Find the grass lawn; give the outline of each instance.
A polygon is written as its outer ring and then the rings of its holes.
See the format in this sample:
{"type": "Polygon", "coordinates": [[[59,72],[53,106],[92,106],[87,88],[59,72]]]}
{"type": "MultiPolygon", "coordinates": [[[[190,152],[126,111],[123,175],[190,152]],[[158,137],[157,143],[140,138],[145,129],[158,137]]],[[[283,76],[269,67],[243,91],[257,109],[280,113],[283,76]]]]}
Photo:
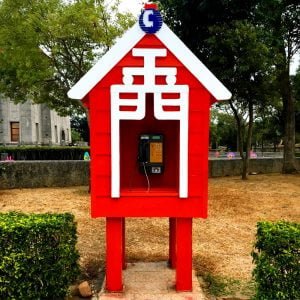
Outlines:
{"type": "MultiPolygon", "coordinates": [[[[217,284],[226,284],[227,280],[232,285],[236,282],[247,283],[251,278],[252,264],[251,251],[255,239],[256,223],[263,220],[275,221],[280,220],[300,222],[300,175],[291,175],[270,174],[250,176],[248,181],[243,181],[238,177],[213,178],[209,180],[209,219],[194,219],[193,228],[193,241],[194,267],[198,273],[213,283],[216,277],[222,280],[217,280],[217,284]],[[225,278],[225,283],[221,281],[225,278]]],[[[47,212],[70,212],[75,215],[78,225],[78,246],[81,256],[81,263],[88,277],[94,277],[104,265],[105,253],[105,219],[91,219],[89,209],[89,196],[87,187],[72,187],[68,188],[50,188],[28,189],[0,190],[0,209],[2,213],[13,210],[38,213],[47,212]]],[[[138,218],[126,219],[126,248],[128,261],[151,261],[168,260],[168,218],[150,218],[144,219],[138,218]]]]}

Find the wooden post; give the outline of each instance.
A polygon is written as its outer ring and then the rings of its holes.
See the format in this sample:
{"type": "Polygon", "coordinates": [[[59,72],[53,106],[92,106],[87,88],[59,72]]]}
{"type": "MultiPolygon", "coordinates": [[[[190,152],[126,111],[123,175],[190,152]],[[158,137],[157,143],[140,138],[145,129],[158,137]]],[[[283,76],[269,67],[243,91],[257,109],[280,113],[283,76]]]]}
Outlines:
{"type": "Polygon", "coordinates": [[[126,237],[125,218],[122,218],[122,268],[124,271],[127,267],[126,258],[126,237]]]}
{"type": "Polygon", "coordinates": [[[122,273],[123,258],[122,235],[123,234],[122,223],[123,223],[122,218],[106,218],[106,290],[110,292],[119,292],[123,290],[122,273]]]}
{"type": "Polygon", "coordinates": [[[169,266],[171,269],[175,269],[176,267],[176,218],[169,218],[169,266]]]}
{"type": "Polygon", "coordinates": [[[176,263],[176,291],[192,291],[192,218],[176,218],[176,254],[177,258],[176,263]]]}

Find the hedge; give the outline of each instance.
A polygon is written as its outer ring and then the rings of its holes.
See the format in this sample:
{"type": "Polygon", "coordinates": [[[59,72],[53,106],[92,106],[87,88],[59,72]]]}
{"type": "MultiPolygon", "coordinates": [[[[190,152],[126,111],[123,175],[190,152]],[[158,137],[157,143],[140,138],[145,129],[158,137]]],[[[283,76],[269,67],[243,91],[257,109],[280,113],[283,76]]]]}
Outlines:
{"type": "Polygon", "coordinates": [[[14,212],[8,213],[0,213],[0,299],[8,299],[12,300],[17,299],[31,300],[59,299],[64,299],[70,285],[77,277],[79,273],[78,261],[79,257],[78,252],[75,247],[77,238],[76,231],[76,226],[73,215],[69,214],[25,214],[14,212]]]}
{"type": "Polygon", "coordinates": [[[255,249],[252,254],[256,266],[253,272],[253,275],[256,282],[256,292],[255,299],[266,300],[271,300],[300,299],[300,241],[300,224],[281,221],[276,223],[266,222],[259,222],[257,225],[257,231],[255,249]]]}
{"type": "Polygon", "coordinates": [[[10,156],[15,160],[82,160],[85,152],[89,151],[89,147],[53,147],[43,146],[39,147],[37,146],[29,147],[31,146],[8,147],[0,147],[0,154],[6,153],[10,156]]]}

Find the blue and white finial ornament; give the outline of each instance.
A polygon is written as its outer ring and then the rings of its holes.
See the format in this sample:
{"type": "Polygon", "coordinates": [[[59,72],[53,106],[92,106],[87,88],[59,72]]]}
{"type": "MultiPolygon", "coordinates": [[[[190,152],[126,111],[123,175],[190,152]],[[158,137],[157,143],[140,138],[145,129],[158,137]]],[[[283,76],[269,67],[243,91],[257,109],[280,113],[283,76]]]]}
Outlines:
{"type": "Polygon", "coordinates": [[[158,8],[157,4],[153,3],[148,3],[144,5],[144,9],[141,14],[139,18],[139,24],[141,29],[145,32],[149,34],[151,34],[155,33],[160,30],[161,27],[163,22],[162,17],[158,9],[158,8]]]}

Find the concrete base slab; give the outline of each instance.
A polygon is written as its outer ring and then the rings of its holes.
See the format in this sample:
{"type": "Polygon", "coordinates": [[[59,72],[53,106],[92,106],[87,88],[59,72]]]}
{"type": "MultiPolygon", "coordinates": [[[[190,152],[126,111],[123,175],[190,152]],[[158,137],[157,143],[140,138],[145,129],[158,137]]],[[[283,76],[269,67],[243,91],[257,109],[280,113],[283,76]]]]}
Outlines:
{"type": "Polygon", "coordinates": [[[166,262],[150,262],[148,263],[131,263],[127,264],[127,269],[123,271],[124,293],[109,293],[105,291],[105,279],[101,291],[99,294],[99,299],[104,300],[122,299],[133,300],[150,300],[154,299],[165,300],[207,300],[200,286],[194,271],[192,279],[193,283],[193,292],[176,292],[175,287],[175,270],[169,269],[166,262]]]}

